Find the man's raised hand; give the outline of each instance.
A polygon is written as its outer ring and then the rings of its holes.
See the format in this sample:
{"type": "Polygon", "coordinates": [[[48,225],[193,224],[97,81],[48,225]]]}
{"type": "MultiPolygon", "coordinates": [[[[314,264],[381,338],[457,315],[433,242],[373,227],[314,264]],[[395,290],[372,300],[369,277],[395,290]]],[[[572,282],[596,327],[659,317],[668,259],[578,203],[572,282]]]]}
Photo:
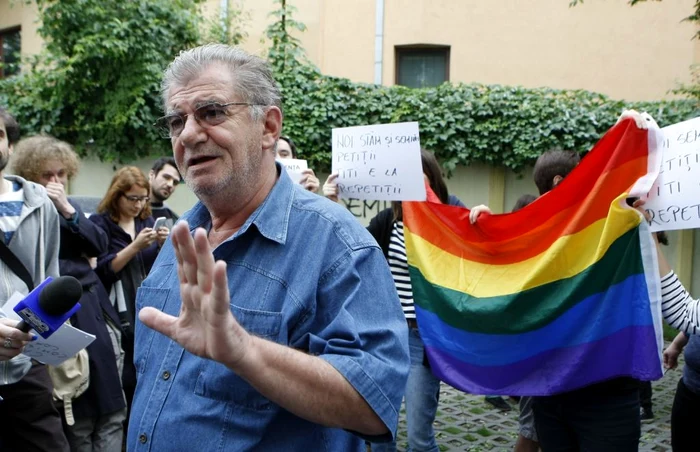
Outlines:
{"type": "Polygon", "coordinates": [[[240,326],[231,312],[225,261],[215,262],[209,244],[206,232],[202,229],[196,229],[193,239],[186,221],[181,221],[172,228],[171,239],[177,259],[180,284],[181,304],[179,317],[171,316],[151,307],[144,307],[139,314],[140,320],[147,326],[173,339],[189,352],[199,356],[220,362],[232,368],[243,360],[250,348],[251,336],[240,326]]]}

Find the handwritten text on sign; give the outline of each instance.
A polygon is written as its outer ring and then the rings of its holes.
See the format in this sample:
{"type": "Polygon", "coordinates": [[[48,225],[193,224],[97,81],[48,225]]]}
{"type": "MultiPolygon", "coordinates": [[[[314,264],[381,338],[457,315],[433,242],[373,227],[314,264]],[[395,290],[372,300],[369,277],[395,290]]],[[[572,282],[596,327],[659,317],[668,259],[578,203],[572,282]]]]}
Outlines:
{"type": "Polygon", "coordinates": [[[651,227],[652,231],[700,228],[700,169],[700,117],[691,120],[672,125],[662,129],[664,137],[660,147],[662,157],[660,173],[649,195],[649,199],[645,206],[651,217],[651,227]]]}
{"type": "Polygon", "coordinates": [[[418,122],[392,124],[332,129],[332,171],[338,174],[338,191],[341,198],[349,198],[375,200],[401,200],[424,201],[426,197],[420,151],[418,122]]]}

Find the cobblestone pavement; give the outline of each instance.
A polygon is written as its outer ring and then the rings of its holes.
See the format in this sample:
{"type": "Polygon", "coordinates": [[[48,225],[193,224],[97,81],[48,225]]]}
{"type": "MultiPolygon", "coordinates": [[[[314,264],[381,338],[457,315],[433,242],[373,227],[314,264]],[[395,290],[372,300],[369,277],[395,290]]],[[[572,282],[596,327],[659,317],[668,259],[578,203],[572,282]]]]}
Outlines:
{"type": "MultiPolygon", "coordinates": [[[[493,451],[512,451],[517,436],[518,426],[518,417],[517,404],[511,403],[513,410],[505,412],[499,411],[484,401],[484,397],[465,394],[443,383],[440,396],[440,403],[435,424],[436,437],[441,451],[468,451],[472,452],[493,451]]],[[[671,451],[670,442],[670,413],[677,383],[681,377],[682,361],[678,369],[670,371],[660,380],[653,383],[653,407],[655,418],[652,422],[643,422],[639,451],[671,451]]],[[[398,434],[398,450],[407,450],[405,417],[402,411],[398,434]]]]}

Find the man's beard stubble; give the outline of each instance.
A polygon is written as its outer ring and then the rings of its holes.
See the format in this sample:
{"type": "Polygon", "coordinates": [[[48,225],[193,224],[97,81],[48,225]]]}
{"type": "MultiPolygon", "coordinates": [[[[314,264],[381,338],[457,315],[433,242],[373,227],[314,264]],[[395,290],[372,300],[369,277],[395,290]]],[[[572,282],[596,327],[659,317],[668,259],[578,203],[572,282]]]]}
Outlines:
{"type": "Polygon", "coordinates": [[[9,155],[5,153],[1,154],[0,155],[0,172],[4,171],[8,164],[9,160],[9,155]]]}
{"type": "Polygon", "coordinates": [[[248,193],[255,185],[262,172],[262,152],[259,151],[261,143],[256,140],[250,140],[246,143],[245,156],[242,164],[237,168],[227,168],[228,172],[215,183],[208,186],[196,185],[189,181],[187,175],[185,175],[185,182],[198,198],[207,197],[219,197],[223,195],[229,195],[235,199],[241,196],[246,197],[248,193]]]}
{"type": "Polygon", "coordinates": [[[160,191],[161,190],[153,190],[152,193],[153,197],[155,198],[157,202],[162,203],[169,198],[169,196],[165,196],[165,198],[160,191]]]}

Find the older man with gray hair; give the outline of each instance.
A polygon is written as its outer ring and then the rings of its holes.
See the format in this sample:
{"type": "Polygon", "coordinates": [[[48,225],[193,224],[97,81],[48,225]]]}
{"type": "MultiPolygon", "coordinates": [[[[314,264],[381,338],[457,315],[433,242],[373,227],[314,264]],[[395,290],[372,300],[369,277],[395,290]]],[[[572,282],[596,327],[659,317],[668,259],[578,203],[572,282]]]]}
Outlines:
{"type": "Polygon", "coordinates": [[[132,451],[193,450],[363,450],[365,438],[372,441],[390,440],[395,432],[409,365],[406,325],[388,267],[377,244],[345,209],[294,184],[281,166],[275,162],[275,144],[282,128],[281,96],[265,61],[226,45],[207,45],[181,53],[165,72],[162,88],[166,116],[157,121],[165,137],[170,138],[177,166],[199,201],[176,225],[138,294],[135,361],[139,376],[128,433],[128,448],[132,451]]]}

